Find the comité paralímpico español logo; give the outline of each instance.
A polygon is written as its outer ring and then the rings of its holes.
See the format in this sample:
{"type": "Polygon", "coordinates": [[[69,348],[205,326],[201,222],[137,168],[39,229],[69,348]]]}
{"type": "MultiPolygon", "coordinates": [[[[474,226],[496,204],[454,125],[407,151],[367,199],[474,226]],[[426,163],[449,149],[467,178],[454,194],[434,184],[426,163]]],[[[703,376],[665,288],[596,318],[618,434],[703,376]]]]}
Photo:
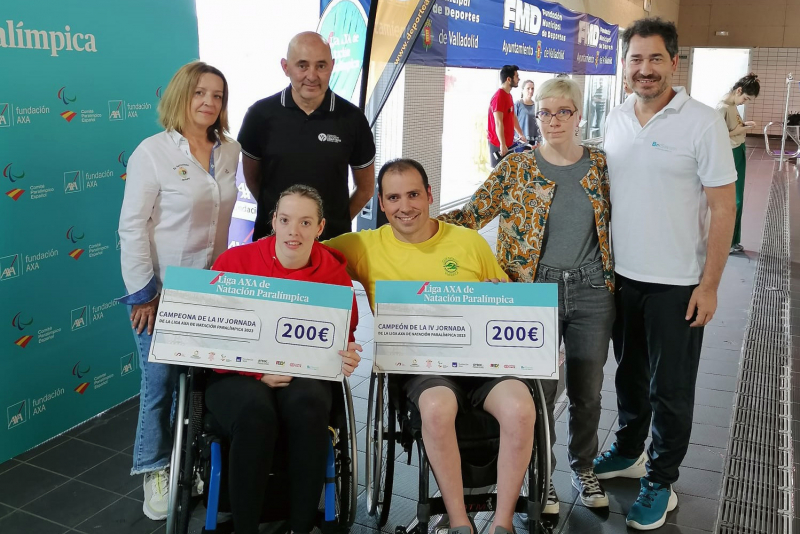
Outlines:
{"type": "MultiPolygon", "coordinates": [[[[11,325],[14,328],[20,331],[24,330],[33,323],[33,317],[24,317],[21,311],[12,318],[11,325]]],[[[31,340],[33,336],[29,335],[23,335],[13,343],[24,349],[31,340]]]]}
{"type": "MultiPolygon", "coordinates": [[[[65,105],[69,105],[73,103],[77,100],[77,96],[69,97],[67,91],[66,86],[62,86],[58,91],[57,96],[65,105]]],[[[66,110],[60,114],[67,122],[71,122],[77,114],[74,111],[66,110]]]]}
{"type": "MultiPolygon", "coordinates": [[[[72,244],[76,244],[77,242],[84,239],[85,235],[84,233],[78,230],[75,226],[72,226],[67,230],[66,237],[72,244]]],[[[80,248],[76,248],[69,253],[68,255],[77,261],[84,252],[84,249],[80,248]]]]}
{"type": "MultiPolygon", "coordinates": [[[[81,369],[81,362],[79,361],[72,367],[72,375],[77,377],[78,379],[82,379],[86,374],[90,372],[91,368],[89,365],[85,369],[81,369]]],[[[89,382],[82,382],[73,390],[82,395],[83,395],[89,385],[89,382]]]]}
{"type": "MultiPolygon", "coordinates": [[[[125,154],[125,151],[122,151],[118,156],[118,161],[126,170],[128,162],[128,159],[125,154]]],[[[127,177],[127,172],[125,171],[121,174],[120,178],[125,181],[127,177]]]]}
{"type": "MultiPolygon", "coordinates": [[[[3,177],[9,180],[13,184],[22,179],[25,178],[25,171],[17,168],[13,168],[14,163],[8,163],[3,169],[2,173],[3,177]]],[[[5,193],[10,198],[16,202],[26,190],[15,187],[5,193]]]]}

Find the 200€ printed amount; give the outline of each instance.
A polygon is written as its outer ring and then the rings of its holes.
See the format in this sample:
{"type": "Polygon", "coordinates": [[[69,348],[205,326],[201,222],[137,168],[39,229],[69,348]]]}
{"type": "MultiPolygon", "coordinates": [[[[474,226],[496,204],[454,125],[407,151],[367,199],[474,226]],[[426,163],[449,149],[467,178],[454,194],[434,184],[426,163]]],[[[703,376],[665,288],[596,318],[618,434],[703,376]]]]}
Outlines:
{"type": "Polygon", "coordinates": [[[541,348],[544,343],[544,327],[542,323],[538,321],[511,321],[491,320],[486,323],[486,341],[489,346],[500,347],[541,348]]]}

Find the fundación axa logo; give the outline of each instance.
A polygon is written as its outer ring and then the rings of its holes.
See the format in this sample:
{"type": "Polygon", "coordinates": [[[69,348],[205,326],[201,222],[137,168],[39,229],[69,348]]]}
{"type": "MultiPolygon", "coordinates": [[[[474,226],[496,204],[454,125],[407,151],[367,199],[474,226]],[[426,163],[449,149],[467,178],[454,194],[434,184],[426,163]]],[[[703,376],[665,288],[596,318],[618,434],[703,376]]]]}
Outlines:
{"type": "Polygon", "coordinates": [[[137,360],[134,351],[120,358],[120,376],[125,376],[137,370],[137,360]]]}
{"type": "Polygon", "coordinates": [[[64,172],[64,193],[72,193],[81,192],[83,188],[82,174],[80,170],[70,171],[64,172]]]}
{"type": "Polygon", "coordinates": [[[22,271],[21,258],[20,254],[15,254],[7,256],[0,257],[0,281],[15,278],[21,275],[22,271]]]}
{"type": "Polygon", "coordinates": [[[6,128],[11,127],[12,123],[12,119],[11,115],[12,113],[12,109],[9,103],[0,103],[0,128],[6,128]]]}
{"type": "Polygon", "coordinates": [[[7,412],[8,428],[9,430],[18,426],[24,423],[28,420],[29,412],[28,401],[22,400],[8,407],[7,412]]]}
{"type": "MultiPolygon", "coordinates": [[[[77,230],[75,226],[72,226],[67,230],[66,237],[72,244],[77,244],[79,241],[84,239],[85,235],[82,231],[77,230]]],[[[68,255],[77,261],[84,252],[84,249],[79,247],[72,250],[68,255]]]]}
{"type": "Polygon", "coordinates": [[[86,327],[88,324],[89,319],[88,314],[88,306],[83,306],[78,308],[71,310],[71,321],[70,319],[71,330],[74,331],[86,327]]]}

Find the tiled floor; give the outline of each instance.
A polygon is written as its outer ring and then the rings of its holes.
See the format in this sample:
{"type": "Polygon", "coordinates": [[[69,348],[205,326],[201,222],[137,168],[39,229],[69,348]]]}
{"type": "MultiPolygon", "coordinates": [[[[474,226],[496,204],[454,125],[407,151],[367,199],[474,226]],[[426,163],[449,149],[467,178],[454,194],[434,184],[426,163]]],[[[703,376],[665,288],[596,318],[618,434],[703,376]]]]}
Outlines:
{"type": "MultiPolygon", "coordinates": [[[[0,531],[4,534],[61,534],[66,532],[112,534],[146,534],[164,532],[164,524],[146,519],[142,514],[141,477],[129,477],[132,442],[137,418],[137,399],[132,399],[95,419],[0,466],[0,531]]],[[[767,191],[773,166],[755,142],[749,152],[743,238],[747,253],[730,257],[719,292],[719,310],[711,326],[707,326],[696,394],[696,411],[690,449],[675,487],[679,495],[679,507],[667,517],[668,524],[658,531],[664,533],[704,533],[714,529],[742,338],[748,312],[756,256],[759,249],[767,191]]],[[[566,413],[561,406],[557,423],[558,443],[555,450],[559,462],[553,479],[562,504],[558,522],[554,527],[555,533],[625,532],[624,516],[638,493],[638,480],[609,481],[604,484],[610,495],[610,510],[599,513],[583,507],[570,483],[564,441],[566,434],[566,413]]],[[[357,521],[352,530],[357,534],[375,531],[373,520],[365,514],[364,474],[365,422],[372,349],[372,318],[364,295],[359,296],[359,308],[363,312],[356,338],[364,345],[364,361],[350,381],[355,397],[359,455],[360,489],[357,521]]],[[[395,465],[394,491],[389,522],[382,530],[391,534],[396,526],[408,524],[414,515],[417,478],[416,459],[411,467],[399,461],[395,465]]],[[[598,434],[604,447],[611,445],[617,416],[613,377],[615,366],[612,355],[605,369],[601,422],[598,434]]],[[[496,226],[490,226],[482,233],[493,244],[496,226]]],[[[201,520],[192,519],[191,532],[200,532],[201,520]]],[[[198,506],[197,516],[204,511],[198,506]]]]}

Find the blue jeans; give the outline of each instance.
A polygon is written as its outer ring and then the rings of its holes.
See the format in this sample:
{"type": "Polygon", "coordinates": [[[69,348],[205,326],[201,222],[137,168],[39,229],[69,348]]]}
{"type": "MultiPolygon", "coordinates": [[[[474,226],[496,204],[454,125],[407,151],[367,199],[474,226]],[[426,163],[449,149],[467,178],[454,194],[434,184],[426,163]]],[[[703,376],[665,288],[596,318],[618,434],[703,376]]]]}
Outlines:
{"type": "MultiPolygon", "coordinates": [[[[573,470],[591,468],[598,451],[597,431],[601,412],[601,392],[603,380],[603,369],[607,360],[615,311],[614,295],[606,288],[603,276],[602,261],[598,260],[574,270],[562,270],[540,265],[537,270],[535,282],[558,283],[559,315],[559,341],[563,340],[565,347],[565,362],[564,367],[566,391],[569,401],[568,438],[568,451],[570,466],[573,470]]],[[[542,380],[550,422],[551,448],[555,441],[555,420],[553,414],[558,380],[542,380]]],[[[555,468],[555,455],[551,456],[552,467],[555,468]]]]}
{"type": "Polygon", "coordinates": [[[173,444],[173,422],[175,406],[175,398],[180,368],[176,366],[147,362],[152,338],[145,329],[140,335],[133,331],[137,347],[141,372],[140,408],[133,452],[133,464],[131,475],[156,471],[169,466],[173,444]]]}

